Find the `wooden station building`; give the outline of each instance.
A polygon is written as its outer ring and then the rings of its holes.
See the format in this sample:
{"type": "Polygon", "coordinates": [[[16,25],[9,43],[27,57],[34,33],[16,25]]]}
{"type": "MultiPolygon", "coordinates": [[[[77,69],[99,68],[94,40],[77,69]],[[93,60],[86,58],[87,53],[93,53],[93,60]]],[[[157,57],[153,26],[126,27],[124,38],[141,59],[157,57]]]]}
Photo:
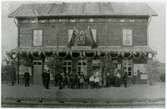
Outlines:
{"type": "MultiPolygon", "coordinates": [[[[100,70],[103,81],[104,81],[106,74],[107,68],[117,68],[121,71],[123,70],[127,71],[128,77],[129,80],[133,79],[134,75],[138,75],[136,70],[139,70],[144,74],[139,77],[141,79],[147,79],[147,73],[144,67],[148,60],[153,58],[152,57],[157,53],[150,48],[149,49],[148,27],[152,16],[158,16],[147,4],[143,3],[127,3],[97,2],[89,3],[84,2],[80,3],[42,3],[24,4],[22,5],[12,13],[8,16],[14,19],[18,29],[18,48],[11,50],[11,54],[16,54],[17,58],[17,62],[18,67],[17,71],[17,80],[21,82],[23,74],[25,69],[28,68],[31,73],[31,76],[33,84],[40,84],[42,80],[41,79],[41,75],[48,61],[54,57],[60,57],[62,60],[62,68],[65,73],[74,72],[84,72],[85,75],[91,76],[93,70],[98,68],[100,70]]],[[[55,79],[54,78],[54,74],[51,75],[51,80],[55,79]]]]}

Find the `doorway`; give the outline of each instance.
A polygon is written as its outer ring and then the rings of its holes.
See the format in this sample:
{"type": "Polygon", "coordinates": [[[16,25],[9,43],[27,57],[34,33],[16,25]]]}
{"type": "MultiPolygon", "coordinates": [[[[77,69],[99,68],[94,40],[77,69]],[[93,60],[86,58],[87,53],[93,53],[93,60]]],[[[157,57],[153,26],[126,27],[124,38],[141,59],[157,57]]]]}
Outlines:
{"type": "Polygon", "coordinates": [[[35,84],[42,85],[42,61],[40,60],[34,60],[33,63],[33,83],[35,84]]]}
{"type": "Polygon", "coordinates": [[[122,65],[123,63],[123,69],[127,74],[128,77],[132,77],[133,75],[133,65],[132,60],[123,60],[122,65]]]}

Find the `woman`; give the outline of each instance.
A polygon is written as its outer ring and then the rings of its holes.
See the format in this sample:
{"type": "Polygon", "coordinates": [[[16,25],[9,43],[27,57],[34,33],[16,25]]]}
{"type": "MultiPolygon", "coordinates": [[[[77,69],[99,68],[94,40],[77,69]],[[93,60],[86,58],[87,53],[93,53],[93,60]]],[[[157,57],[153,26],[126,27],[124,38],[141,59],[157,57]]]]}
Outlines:
{"type": "Polygon", "coordinates": [[[79,77],[79,88],[83,88],[84,84],[84,75],[82,73],[79,77]]]}
{"type": "Polygon", "coordinates": [[[120,82],[121,76],[119,71],[117,70],[119,69],[115,69],[115,73],[114,71],[115,77],[115,85],[116,87],[120,87],[120,82]]]}

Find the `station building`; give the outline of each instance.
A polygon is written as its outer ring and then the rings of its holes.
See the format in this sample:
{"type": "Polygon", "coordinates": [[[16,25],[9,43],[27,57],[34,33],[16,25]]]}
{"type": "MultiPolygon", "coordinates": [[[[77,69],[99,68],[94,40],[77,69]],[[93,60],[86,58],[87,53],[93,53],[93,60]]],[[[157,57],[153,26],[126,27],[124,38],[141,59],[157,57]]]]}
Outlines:
{"type": "MultiPolygon", "coordinates": [[[[70,72],[83,72],[85,75],[90,76],[92,75],[94,70],[99,69],[102,79],[104,85],[105,81],[106,73],[108,72],[112,73],[116,67],[121,73],[124,69],[126,71],[128,76],[128,80],[131,81],[133,77],[138,75],[138,80],[148,80],[147,72],[145,68],[147,61],[153,57],[157,53],[149,47],[148,29],[150,21],[152,16],[158,16],[147,4],[143,3],[115,3],[110,2],[102,3],[98,2],[88,3],[84,2],[82,3],[45,3],[23,4],[17,9],[8,16],[11,18],[13,18],[15,22],[18,29],[18,47],[12,50],[11,49],[11,54],[15,54],[17,63],[17,79],[19,83],[21,83],[25,69],[28,68],[31,73],[32,84],[42,84],[41,75],[44,69],[52,59],[52,61],[58,57],[62,63],[62,71],[67,74],[70,72]],[[140,75],[136,72],[140,70],[141,74],[140,75]]],[[[51,80],[54,80],[54,73],[51,73],[51,80]]]]}

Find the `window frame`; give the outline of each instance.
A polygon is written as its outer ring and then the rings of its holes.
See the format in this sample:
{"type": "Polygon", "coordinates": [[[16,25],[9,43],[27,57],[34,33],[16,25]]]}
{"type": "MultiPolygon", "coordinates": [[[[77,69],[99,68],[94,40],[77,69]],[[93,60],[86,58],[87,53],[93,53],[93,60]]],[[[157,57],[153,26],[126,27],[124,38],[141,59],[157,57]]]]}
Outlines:
{"type": "Polygon", "coordinates": [[[122,31],[122,46],[133,46],[133,30],[130,28],[123,28],[122,31]],[[131,38],[130,42],[131,40],[131,44],[126,44],[124,41],[126,40],[123,40],[127,38],[123,38],[127,36],[124,36],[124,31],[127,31],[125,32],[130,31],[131,31],[131,38]]]}
{"type": "Polygon", "coordinates": [[[43,32],[44,34],[43,29],[33,29],[32,32],[32,46],[35,47],[42,47],[43,46],[43,42],[44,38],[43,35],[44,37],[43,32]],[[41,35],[42,38],[41,45],[35,45],[34,42],[34,31],[35,31],[39,30],[37,31],[41,30],[42,32],[42,37],[41,35]]]}
{"type": "Polygon", "coordinates": [[[71,72],[72,72],[72,60],[64,60],[63,63],[63,69],[64,71],[64,67],[66,71],[63,73],[67,73],[67,74],[71,72]],[[68,71],[68,68],[71,68],[71,71],[68,71]],[[69,64],[70,62],[70,66],[69,64]]]}
{"type": "Polygon", "coordinates": [[[125,69],[123,68],[126,68],[127,76],[129,77],[133,77],[134,73],[134,65],[132,60],[123,60],[123,64],[122,62],[123,66],[122,64],[123,70],[124,72],[125,69]],[[131,75],[129,75],[129,72],[131,72],[131,75]],[[131,70],[128,69],[130,66],[131,70]]]}
{"type": "Polygon", "coordinates": [[[82,70],[81,66],[82,67],[86,68],[86,73],[85,71],[86,75],[85,73],[86,76],[88,74],[87,69],[88,71],[88,64],[87,60],[78,60],[77,65],[77,72],[81,73],[81,68],[82,70]],[[87,63],[85,65],[82,63],[87,63]],[[80,68],[80,72],[79,70],[80,68]],[[79,63],[80,63],[80,64],[79,65],[79,63]]]}

